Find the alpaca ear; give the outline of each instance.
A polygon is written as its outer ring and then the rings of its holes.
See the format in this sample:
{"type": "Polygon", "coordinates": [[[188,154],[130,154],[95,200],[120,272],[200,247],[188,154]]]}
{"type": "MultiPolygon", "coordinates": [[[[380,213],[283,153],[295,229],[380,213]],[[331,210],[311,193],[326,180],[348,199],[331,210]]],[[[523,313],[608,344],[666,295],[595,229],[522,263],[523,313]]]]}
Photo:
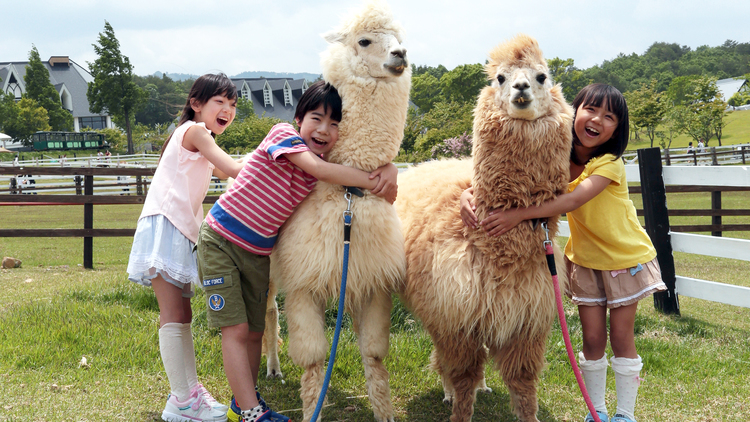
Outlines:
{"type": "Polygon", "coordinates": [[[327,42],[333,44],[339,42],[337,43],[343,42],[344,36],[336,31],[330,31],[323,34],[322,35],[322,36],[327,42]]]}

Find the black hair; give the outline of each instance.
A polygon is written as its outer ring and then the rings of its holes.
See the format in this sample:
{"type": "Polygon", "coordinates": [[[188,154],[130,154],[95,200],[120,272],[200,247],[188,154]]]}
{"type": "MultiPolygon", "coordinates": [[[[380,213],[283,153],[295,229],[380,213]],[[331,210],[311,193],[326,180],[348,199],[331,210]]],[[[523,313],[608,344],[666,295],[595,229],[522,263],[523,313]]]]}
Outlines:
{"type": "Polygon", "coordinates": [[[294,117],[296,121],[302,122],[307,112],[314,110],[323,105],[326,114],[330,108],[331,112],[331,118],[336,121],[340,122],[342,118],[342,100],[335,87],[324,81],[318,81],[309,86],[300,98],[296,108],[294,117]]]}
{"type": "MultiPolygon", "coordinates": [[[[222,72],[217,74],[206,74],[201,76],[195,80],[191,88],[181,114],[178,127],[186,122],[195,118],[195,111],[193,110],[191,100],[197,105],[201,105],[205,104],[213,97],[217,95],[224,96],[231,100],[235,100],[238,96],[237,89],[233,82],[222,72]]],[[[163,145],[161,150],[160,159],[163,154],[171,138],[171,134],[163,145]]],[[[215,133],[210,134],[215,138],[215,133]]]]}
{"type": "MultiPolygon", "coordinates": [[[[572,105],[576,114],[580,105],[588,105],[596,107],[604,107],[616,116],[618,120],[618,124],[610,139],[595,149],[590,157],[597,157],[609,153],[614,154],[616,158],[620,158],[627,147],[629,135],[629,124],[628,109],[625,98],[619,90],[612,86],[606,84],[596,83],[585,87],[576,95],[572,105]]],[[[575,164],[582,165],[586,163],[579,163],[573,148],[572,147],[570,158],[575,164]]],[[[576,144],[580,143],[573,127],[573,143],[576,144]]]]}

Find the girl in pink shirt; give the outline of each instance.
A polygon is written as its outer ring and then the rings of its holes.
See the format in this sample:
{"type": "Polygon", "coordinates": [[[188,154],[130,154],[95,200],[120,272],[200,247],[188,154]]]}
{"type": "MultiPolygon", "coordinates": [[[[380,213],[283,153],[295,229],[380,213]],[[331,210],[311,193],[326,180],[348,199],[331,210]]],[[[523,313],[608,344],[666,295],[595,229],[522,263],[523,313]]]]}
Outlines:
{"type": "Polygon", "coordinates": [[[236,177],[243,165],[233,159],[215,143],[215,136],[222,133],[234,119],[236,114],[237,92],[233,82],[223,74],[208,74],[200,77],[194,82],[181,115],[180,124],[163,146],[161,156],[139,219],[127,269],[131,281],[153,288],[160,308],[159,342],[162,359],[170,385],[171,391],[161,418],[169,422],[226,421],[227,406],[219,404],[197,380],[195,357],[191,328],[192,313],[190,299],[193,295],[191,283],[198,281],[196,256],[193,250],[203,218],[203,203],[212,175],[219,178],[236,177]]]}

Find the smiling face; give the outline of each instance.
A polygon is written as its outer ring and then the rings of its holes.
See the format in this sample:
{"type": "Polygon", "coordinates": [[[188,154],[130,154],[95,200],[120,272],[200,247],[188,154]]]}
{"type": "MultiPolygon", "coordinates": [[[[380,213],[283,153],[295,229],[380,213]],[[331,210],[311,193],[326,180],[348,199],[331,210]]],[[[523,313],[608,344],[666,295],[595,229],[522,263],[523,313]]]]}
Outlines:
{"type": "Polygon", "coordinates": [[[300,135],[306,144],[315,155],[323,155],[329,152],[335,144],[338,139],[339,120],[334,120],[331,116],[332,109],[326,110],[324,105],[321,105],[315,109],[306,112],[302,120],[295,119],[300,129],[300,135]]]}
{"type": "Polygon", "coordinates": [[[220,135],[232,122],[236,115],[236,109],[237,99],[230,100],[228,97],[221,95],[215,95],[209,99],[205,104],[198,104],[196,100],[191,98],[191,106],[195,113],[195,121],[205,123],[207,129],[211,130],[211,132],[220,135]]]}
{"type": "Polygon", "coordinates": [[[596,106],[589,104],[581,104],[576,111],[576,115],[574,123],[574,130],[581,147],[592,150],[610,140],[618,126],[619,121],[617,116],[607,108],[602,106],[596,106]]]}

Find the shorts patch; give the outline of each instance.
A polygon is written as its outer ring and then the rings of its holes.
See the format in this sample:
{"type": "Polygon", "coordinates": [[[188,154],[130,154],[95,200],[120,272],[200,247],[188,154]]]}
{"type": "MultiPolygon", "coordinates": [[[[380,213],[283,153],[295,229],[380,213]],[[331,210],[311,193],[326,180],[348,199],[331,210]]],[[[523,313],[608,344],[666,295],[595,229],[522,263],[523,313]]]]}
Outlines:
{"type": "Polygon", "coordinates": [[[210,309],[214,310],[215,311],[219,311],[224,308],[225,302],[224,297],[218,294],[214,294],[210,296],[208,300],[210,309]]]}
{"type": "Polygon", "coordinates": [[[224,277],[220,277],[218,278],[208,279],[204,279],[202,282],[203,287],[207,287],[211,286],[222,285],[224,284],[224,277]]]}

